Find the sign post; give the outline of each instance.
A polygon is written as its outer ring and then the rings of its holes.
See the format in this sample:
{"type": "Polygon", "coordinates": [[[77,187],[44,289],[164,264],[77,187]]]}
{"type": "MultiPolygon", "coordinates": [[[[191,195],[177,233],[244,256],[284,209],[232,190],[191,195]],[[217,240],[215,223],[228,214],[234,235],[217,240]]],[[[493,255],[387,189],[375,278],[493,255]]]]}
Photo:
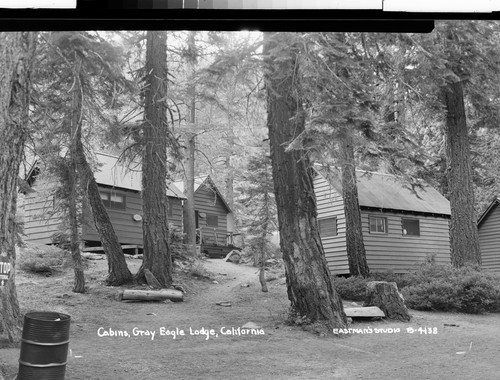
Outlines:
{"type": "Polygon", "coordinates": [[[0,256],[0,286],[5,286],[7,283],[9,278],[11,267],[11,265],[8,257],[2,256],[0,256]]]}

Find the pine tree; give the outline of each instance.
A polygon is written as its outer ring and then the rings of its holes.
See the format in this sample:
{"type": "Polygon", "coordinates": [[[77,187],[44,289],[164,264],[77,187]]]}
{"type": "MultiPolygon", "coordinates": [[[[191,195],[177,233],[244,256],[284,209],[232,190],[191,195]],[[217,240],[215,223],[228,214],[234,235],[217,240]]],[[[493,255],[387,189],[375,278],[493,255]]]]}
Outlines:
{"type": "Polygon", "coordinates": [[[172,283],[172,261],[169,243],[168,204],[166,183],[167,173],[167,150],[169,130],[166,99],[167,89],[167,76],[166,37],[165,32],[153,31],[147,31],[146,60],[146,72],[143,89],[144,112],[145,118],[142,129],[143,133],[142,178],[143,220],[143,235],[144,247],[143,262],[136,276],[137,281],[143,282],[145,278],[144,270],[149,269],[163,287],[169,287],[172,283]]]}
{"type": "Polygon", "coordinates": [[[115,106],[117,93],[124,90],[128,85],[122,75],[120,66],[121,62],[120,53],[110,44],[104,41],[99,34],[86,32],[52,32],[46,36],[44,57],[46,64],[37,71],[38,89],[36,108],[34,112],[39,128],[38,132],[42,146],[35,147],[44,158],[47,164],[60,162],[59,155],[67,155],[69,160],[66,166],[68,173],[59,175],[71,191],[66,194],[65,204],[68,205],[72,255],[75,266],[75,291],[84,292],[84,280],[81,261],[79,228],[80,222],[77,211],[76,198],[78,192],[75,186],[80,186],[87,197],[92,210],[93,219],[108,260],[108,276],[106,280],[107,284],[116,286],[132,280],[132,275],[128,269],[122,249],[100,196],[84,146],[84,139],[101,128],[101,123],[105,125],[112,123],[106,112],[115,106]],[[86,129],[85,136],[82,128],[86,129]]]}
{"type": "Polygon", "coordinates": [[[284,144],[292,142],[305,129],[301,93],[299,70],[299,57],[298,46],[293,44],[290,34],[282,33],[264,33],[265,77],[268,101],[268,123],[274,184],[280,232],[280,243],[286,270],[288,297],[295,312],[312,320],[325,320],[329,327],[345,327],[347,322],[340,298],[333,287],[333,282],[326,261],[319,233],[316,215],[316,203],[313,185],[312,169],[309,157],[298,151],[285,151],[284,144]]]}
{"type": "Polygon", "coordinates": [[[0,176],[2,183],[2,187],[0,191],[0,257],[7,260],[10,270],[10,274],[7,283],[0,287],[0,347],[6,344],[17,342],[20,337],[21,314],[19,308],[15,283],[16,253],[16,231],[15,218],[17,206],[17,191],[19,170],[23,155],[25,142],[28,136],[28,112],[30,100],[31,80],[31,75],[33,67],[36,36],[33,32],[13,33],[0,32],[0,63],[3,74],[0,78],[0,138],[0,176]]]}
{"type": "Polygon", "coordinates": [[[400,76],[406,78],[406,84],[419,98],[425,100],[427,115],[437,115],[441,125],[446,144],[446,165],[447,181],[446,188],[451,207],[450,235],[452,264],[458,267],[471,263],[480,265],[481,259],[478,238],[473,181],[472,163],[470,151],[470,132],[473,126],[467,119],[472,115],[476,115],[476,126],[492,126],[499,123],[499,113],[494,100],[498,98],[497,86],[500,58],[497,47],[500,30],[497,23],[480,21],[442,21],[437,23],[434,32],[428,35],[400,35],[400,49],[394,53],[400,63],[400,76]]]}
{"type": "Polygon", "coordinates": [[[249,158],[245,172],[240,179],[240,186],[236,189],[240,194],[238,201],[244,207],[241,211],[245,216],[245,236],[253,236],[247,241],[254,251],[254,265],[260,266],[259,277],[263,293],[268,291],[265,278],[265,262],[269,255],[271,248],[270,237],[275,230],[277,225],[276,214],[276,207],[273,190],[272,170],[269,154],[269,145],[259,150],[258,155],[249,158]]]}

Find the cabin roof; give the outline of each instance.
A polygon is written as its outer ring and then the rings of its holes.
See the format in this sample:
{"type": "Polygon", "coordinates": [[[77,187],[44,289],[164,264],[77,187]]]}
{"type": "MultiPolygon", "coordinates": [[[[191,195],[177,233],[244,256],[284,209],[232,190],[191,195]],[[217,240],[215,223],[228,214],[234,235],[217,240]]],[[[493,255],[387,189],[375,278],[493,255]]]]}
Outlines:
{"type": "MultiPolygon", "coordinates": [[[[360,207],[412,212],[430,214],[447,215],[451,215],[451,211],[449,201],[435,189],[426,183],[422,183],[422,187],[415,187],[414,191],[404,184],[401,179],[393,175],[356,170],[357,177],[358,193],[360,207]]],[[[332,172],[328,174],[329,183],[342,195],[342,189],[340,177],[332,172]]]]}
{"type": "MultiPolygon", "coordinates": [[[[226,209],[230,214],[232,211],[222,194],[219,190],[215,183],[209,175],[205,175],[203,176],[198,176],[193,179],[195,184],[194,189],[195,193],[202,185],[204,185],[214,191],[218,195],[226,209]]],[[[184,194],[184,180],[174,181],[173,184],[184,194]]]]}
{"type": "MultiPolygon", "coordinates": [[[[141,163],[133,163],[128,167],[124,163],[118,162],[118,157],[105,153],[99,152],[95,154],[98,163],[98,167],[94,174],[97,184],[137,191],[142,191],[141,167],[141,163]]],[[[167,196],[177,198],[186,199],[182,192],[172,183],[167,183],[167,196]]],[[[25,180],[29,182],[30,178],[36,176],[38,173],[38,161],[35,162],[27,173],[25,180]]]]}
{"type": "MultiPolygon", "coordinates": [[[[99,166],[94,174],[96,181],[98,184],[122,188],[138,191],[142,191],[142,184],[141,163],[131,163],[128,167],[124,164],[118,161],[118,157],[116,156],[105,153],[95,153],[99,166]]],[[[186,199],[182,192],[172,183],[167,183],[167,196],[184,199],[186,199]]]]}
{"type": "Polygon", "coordinates": [[[483,213],[478,220],[477,225],[479,226],[486,218],[498,204],[500,204],[500,199],[497,197],[495,197],[483,213]]]}

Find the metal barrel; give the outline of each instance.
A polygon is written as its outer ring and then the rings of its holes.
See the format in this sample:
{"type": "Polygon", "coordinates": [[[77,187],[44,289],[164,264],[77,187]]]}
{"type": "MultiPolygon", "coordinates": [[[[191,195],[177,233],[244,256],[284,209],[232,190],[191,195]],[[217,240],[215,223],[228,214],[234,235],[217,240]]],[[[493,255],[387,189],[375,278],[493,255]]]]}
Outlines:
{"type": "Polygon", "coordinates": [[[70,316],[65,314],[53,312],[32,312],[25,315],[22,335],[20,356],[19,363],[19,372],[16,380],[64,380],[67,361],[67,357],[69,342],[70,316]]]}

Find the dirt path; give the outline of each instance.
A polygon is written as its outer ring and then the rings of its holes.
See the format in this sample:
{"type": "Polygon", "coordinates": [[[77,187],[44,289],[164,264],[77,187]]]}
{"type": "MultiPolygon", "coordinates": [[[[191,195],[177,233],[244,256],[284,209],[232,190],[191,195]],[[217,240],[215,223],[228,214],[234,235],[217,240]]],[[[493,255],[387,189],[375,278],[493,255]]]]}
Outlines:
{"type": "MultiPolygon", "coordinates": [[[[351,327],[368,330],[383,329],[386,332],[366,334],[356,333],[342,338],[323,337],[283,324],[288,306],[285,286],[278,280],[269,283],[269,293],[261,293],[256,269],[212,259],[204,261],[204,267],[214,275],[211,279],[197,279],[187,276],[178,279],[190,290],[182,303],[156,302],[124,303],[116,300],[117,289],[103,286],[100,282],[106,272],[106,261],[90,263],[87,273],[90,290],[88,294],[71,294],[72,274],[70,270],[50,277],[18,275],[18,292],[23,313],[34,309],[67,312],[72,318],[66,380],[94,380],[224,379],[437,379],[441,380],[496,379],[500,370],[500,314],[478,316],[447,313],[427,313],[412,311],[413,319],[410,323],[387,321],[365,321],[356,323],[351,327]],[[246,322],[253,322],[262,327],[263,335],[244,335],[236,333],[246,322]],[[231,307],[215,305],[220,301],[231,301],[231,307]],[[427,328],[436,328],[436,334],[424,334],[427,328]],[[408,327],[417,331],[409,334],[408,327]],[[399,333],[388,332],[399,328],[399,333]]],[[[5,363],[13,374],[17,367],[20,349],[0,349],[0,363],[5,363]]],[[[140,266],[140,260],[128,262],[132,273],[140,266]]]]}
{"type": "Polygon", "coordinates": [[[246,265],[241,265],[223,261],[218,259],[208,259],[204,262],[204,266],[211,274],[211,278],[221,286],[212,287],[211,291],[199,298],[196,302],[211,303],[222,301],[229,301],[233,292],[241,287],[251,286],[258,287],[258,270],[254,267],[246,265]]]}

